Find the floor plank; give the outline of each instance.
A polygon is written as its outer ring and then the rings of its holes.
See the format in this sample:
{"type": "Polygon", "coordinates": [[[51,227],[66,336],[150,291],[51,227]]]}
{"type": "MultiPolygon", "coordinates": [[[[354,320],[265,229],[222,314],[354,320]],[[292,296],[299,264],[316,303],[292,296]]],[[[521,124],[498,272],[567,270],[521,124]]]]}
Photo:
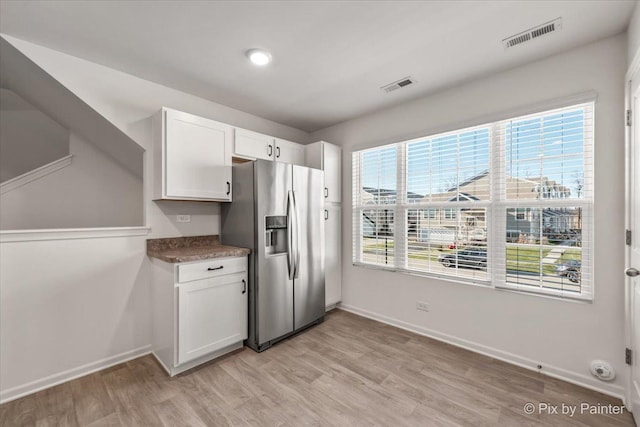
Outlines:
{"type": "Polygon", "coordinates": [[[523,409],[525,402],[577,405],[584,401],[594,405],[621,405],[617,399],[444,343],[335,309],[324,322],[261,353],[245,348],[172,378],[168,376],[152,356],[146,356],[5,404],[0,406],[0,426],[402,426],[633,426],[633,420],[628,412],[618,415],[593,415],[577,413],[573,416],[546,414],[526,414],[523,409]]]}

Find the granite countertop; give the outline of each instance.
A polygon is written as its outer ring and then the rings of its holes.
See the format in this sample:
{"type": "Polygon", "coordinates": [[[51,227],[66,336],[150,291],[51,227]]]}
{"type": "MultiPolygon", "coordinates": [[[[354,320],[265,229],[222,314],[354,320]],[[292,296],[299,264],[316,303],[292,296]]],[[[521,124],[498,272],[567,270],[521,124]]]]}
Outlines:
{"type": "Polygon", "coordinates": [[[203,260],[222,257],[231,257],[244,256],[250,254],[250,249],[220,244],[219,236],[216,235],[198,236],[171,238],[151,239],[147,239],[147,256],[156,258],[166,262],[173,263],[185,262],[203,260]]]}

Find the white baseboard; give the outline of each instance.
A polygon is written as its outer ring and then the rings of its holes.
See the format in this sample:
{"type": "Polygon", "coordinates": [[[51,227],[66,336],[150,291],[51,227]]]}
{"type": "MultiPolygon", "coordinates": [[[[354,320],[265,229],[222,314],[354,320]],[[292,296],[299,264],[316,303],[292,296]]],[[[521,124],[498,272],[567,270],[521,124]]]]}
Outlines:
{"type": "Polygon", "coordinates": [[[446,334],[376,313],[342,303],[337,307],[345,311],[374,320],[431,338],[474,352],[487,356],[533,371],[602,393],[611,396],[624,400],[624,388],[618,385],[606,384],[588,376],[561,368],[545,364],[542,372],[537,369],[539,362],[528,358],[446,334]]]}
{"type": "Polygon", "coordinates": [[[112,356],[74,368],[34,381],[2,391],[0,393],[0,404],[2,404],[25,396],[57,385],[110,367],[142,356],[151,353],[151,345],[147,345],[116,355],[112,356]]]}

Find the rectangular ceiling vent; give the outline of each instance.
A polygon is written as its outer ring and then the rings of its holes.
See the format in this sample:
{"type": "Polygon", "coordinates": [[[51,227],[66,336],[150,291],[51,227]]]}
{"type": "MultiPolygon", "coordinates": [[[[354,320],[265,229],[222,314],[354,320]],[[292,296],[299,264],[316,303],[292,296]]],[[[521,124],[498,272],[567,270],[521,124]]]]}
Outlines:
{"type": "Polygon", "coordinates": [[[535,27],[502,40],[503,45],[505,49],[513,47],[532,40],[559,30],[562,28],[562,18],[560,17],[554,20],[535,27]]]}
{"type": "Polygon", "coordinates": [[[416,83],[416,80],[411,78],[412,77],[406,77],[399,80],[381,87],[381,89],[387,93],[391,92],[393,91],[410,85],[416,83]]]}

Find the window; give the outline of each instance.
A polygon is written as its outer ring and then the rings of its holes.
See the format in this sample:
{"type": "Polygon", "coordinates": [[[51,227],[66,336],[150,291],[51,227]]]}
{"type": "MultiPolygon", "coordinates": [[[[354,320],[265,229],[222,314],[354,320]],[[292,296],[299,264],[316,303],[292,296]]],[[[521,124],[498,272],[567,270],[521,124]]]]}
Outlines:
{"type": "Polygon", "coordinates": [[[578,105],[360,151],[353,152],[353,195],[354,207],[353,263],[377,266],[399,271],[406,271],[511,289],[581,299],[592,299],[592,247],[593,175],[593,102],[578,105]]]}
{"type": "Polygon", "coordinates": [[[427,209],[423,210],[423,218],[426,219],[434,219],[436,218],[437,210],[435,209],[427,209]]]}
{"type": "Polygon", "coordinates": [[[444,218],[447,219],[456,219],[457,215],[457,210],[453,208],[448,208],[444,209],[444,218]]]}
{"type": "Polygon", "coordinates": [[[395,208],[397,195],[397,149],[394,145],[359,153],[362,164],[358,180],[363,184],[358,187],[358,191],[354,191],[354,199],[361,208],[357,210],[359,233],[355,233],[358,237],[354,244],[361,248],[363,252],[360,261],[367,264],[380,265],[394,265],[395,208]]]}

